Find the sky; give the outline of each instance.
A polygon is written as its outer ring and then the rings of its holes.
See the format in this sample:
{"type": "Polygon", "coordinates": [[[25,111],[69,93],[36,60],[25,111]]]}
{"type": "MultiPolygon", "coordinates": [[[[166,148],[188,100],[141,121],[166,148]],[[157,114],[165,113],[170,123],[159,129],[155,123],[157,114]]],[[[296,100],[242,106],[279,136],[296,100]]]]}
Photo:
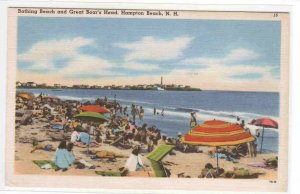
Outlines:
{"type": "Polygon", "coordinates": [[[280,78],[280,58],[281,26],[280,21],[217,20],[160,19],[92,18],[23,17],[18,17],[17,52],[17,80],[22,81],[32,81],[50,84],[58,83],[66,85],[80,84],[99,85],[128,85],[160,83],[160,77],[164,76],[164,84],[181,84],[208,90],[266,91],[278,91],[280,78]]]}

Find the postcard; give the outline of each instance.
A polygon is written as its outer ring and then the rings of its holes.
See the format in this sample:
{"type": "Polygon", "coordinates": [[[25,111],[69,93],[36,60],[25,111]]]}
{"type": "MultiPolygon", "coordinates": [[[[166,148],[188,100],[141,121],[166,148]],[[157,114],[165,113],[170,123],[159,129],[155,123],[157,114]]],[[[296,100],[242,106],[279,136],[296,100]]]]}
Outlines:
{"type": "Polygon", "coordinates": [[[8,61],[6,169],[6,184],[11,187],[93,189],[151,190],[222,191],[256,191],[283,192],[287,190],[288,148],[288,119],[289,13],[279,12],[243,12],[184,10],[84,8],[10,7],[8,11],[8,61]]]}

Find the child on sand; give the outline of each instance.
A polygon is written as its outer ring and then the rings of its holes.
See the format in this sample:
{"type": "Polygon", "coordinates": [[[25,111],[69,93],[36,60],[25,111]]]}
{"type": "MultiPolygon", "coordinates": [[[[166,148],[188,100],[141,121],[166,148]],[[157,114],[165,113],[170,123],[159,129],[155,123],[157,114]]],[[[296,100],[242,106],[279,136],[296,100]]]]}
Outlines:
{"type": "Polygon", "coordinates": [[[69,159],[69,154],[67,150],[67,148],[66,141],[64,140],[62,141],[61,141],[56,151],[54,156],[53,161],[57,167],[56,171],[62,169],[62,171],[64,171],[68,170],[69,166],[71,166],[72,162],[69,159]]]}

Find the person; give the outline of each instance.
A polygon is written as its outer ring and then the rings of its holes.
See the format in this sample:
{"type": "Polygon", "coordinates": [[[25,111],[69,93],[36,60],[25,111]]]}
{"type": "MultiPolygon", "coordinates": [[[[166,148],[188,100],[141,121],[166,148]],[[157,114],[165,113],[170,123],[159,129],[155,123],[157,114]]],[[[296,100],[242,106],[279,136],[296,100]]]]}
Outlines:
{"type": "Polygon", "coordinates": [[[123,114],[126,115],[127,115],[127,106],[125,106],[123,110],[123,114]]]}
{"type": "Polygon", "coordinates": [[[135,122],[136,114],[137,111],[135,105],[133,104],[132,103],[131,112],[133,118],[133,122],[135,122]]]}
{"type": "Polygon", "coordinates": [[[245,122],[246,121],[242,120],[240,125],[243,129],[245,126],[245,122]]]}
{"type": "Polygon", "coordinates": [[[255,140],[251,143],[252,147],[252,156],[255,157],[256,157],[257,153],[257,139],[255,136],[255,140]]]}
{"type": "Polygon", "coordinates": [[[80,135],[78,127],[77,129],[76,127],[71,135],[71,137],[70,142],[79,147],[86,147],[86,145],[82,144],[80,141],[80,135]]]}
{"type": "Polygon", "coordinates": [[[161,114],[164,118],[164,109],[162,109],[161,114]]]}
{"type": "Polygon", "coordinates": [[[148,151],[149,153],[152,152],[152,151],[154,147],[153,137],[154,138],[152,135],[147,138],[148,140],[147,141],[148,151]]]}
{"type": "Polygon", "coordinates": [[[140,121],[143,121],[144,114],[144,110],[142,106],[140,106],[139,117],[140,121]]]}
{"type": "Polygon", "coordinates": [[[130,156],[127,160],[124,166],[124,167],[130,171],[137,171],[143,169],[144,169],[144,167],[140,154],[139,156],[140,151],[140,147],[138,146],[136,146],[133,150],[130,156]]]}
{"type": "Polygon", "coordinates": [[[167,142],[166,143],[167,138],[164,134],[161,139],[158,140],[157,145],[166,144],[167,142]]]}
{"type": "Polygon", "coordinates": [[[56,167],[56,171],[62,169],[62,171],[64,171],[68,170],[69,166],[71,165],[71,161],[69,160],[69,156],[68,152],[66,148],[67,148],[66,141],[64,140],[62,141],[61,141],[57,149],[53,158],[53,161],[57,168],[56,167]]]}
{"type": "Polygon", "coordinates": [[[191,115],[190,124],[190,128],[192,128],[196,126],[197,124],[196,117],[195,116],[195,112],[192,112],[191,115]]]}
{"type": "Polygon", "coordinates": [[[156,107],[154,107],[153,112],[154,115],[156,115],[156,107]]]}
{"type": "Polygon", "coordinates": [[[180,132],[178,132],[178,135],[176,139],[176,149],[182,151],[184,148],[183,144],[181,142],[182,133],[180,132]]]}
{"type": "Polygon", "coordinates": [[[72,165],[76,159],[74,153],[73,152],[73,148],[74,144],[71,142],[70,142],[67,144],[68,158],[69,161],[72,165]]]}
{"type": "Polygon", "coordinates": [[[35,138],[32,143],[33,148],[30,153],[32,153],[36,151],[37,150],[53,151],[55,151],[55,150],[51,144],[43,145],[45,144],[38,143],[38,142],[35,138]]]}

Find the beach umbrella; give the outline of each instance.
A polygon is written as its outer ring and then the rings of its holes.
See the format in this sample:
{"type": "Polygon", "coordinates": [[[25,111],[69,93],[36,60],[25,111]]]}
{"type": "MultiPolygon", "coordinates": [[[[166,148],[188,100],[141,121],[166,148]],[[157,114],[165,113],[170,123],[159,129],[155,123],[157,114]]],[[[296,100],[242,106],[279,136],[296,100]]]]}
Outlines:
{"type": "MultiPolygon", "coordinates": [[[[75,118],[83,120],[93,121],[97,120],[95,121],[108,121],[108,119],[103,115],[99,113],[95,112],[81,112],[81,113],[74,116],[75,118]]],[[[89,143],[87,149],[87,154],[89,154],[89,143]]]]}
{"type": "Polygon", "coordinates": [[[216,147],[217,155],[217,169],[218,167],[218,147],[221,146],[236,145],[240,144],[254,141],[256,139],[252,135],[239,125],[231,123],[225,121],[215,120],[210,120],[198,125],[193,128],[187,133],[182,137],[182,143],[193,145],[212,146],[216,147]]]}
{"type": "Polygon", "coordinates": [[[107,109],[98,105],[85,105],[87,106],[82,106],[79,108],[83,111],[92,112],[103,113],[107,113],[111,112],[107,109]]]}
{"type": "Polygon", "coordinates": [[[108,121],[108,118],[107,118],[103,115],[99,113],[95,112],[81,112],[81,113],[74,116],[76,118],[86,120],[93,120],[108,121]]]}
{"type": "Polygon", "coordinates": [[[19,92],[18,94],[17,92],[17,97],[18,97],[28,100],[33,100],[34,96],[34,94],[26,92],[19,92]]]}
{"type": "Polygon", "coordinates": [[[262,136],[261,142],[261,146],[260,153],[262,153],[263,140],[264,136],[264,128],[273,128],[278,129],[278,123],[270,118],[261,118],[257,119],[253,122],[251,123],[254,125],[263,127],[262,136]]]}

